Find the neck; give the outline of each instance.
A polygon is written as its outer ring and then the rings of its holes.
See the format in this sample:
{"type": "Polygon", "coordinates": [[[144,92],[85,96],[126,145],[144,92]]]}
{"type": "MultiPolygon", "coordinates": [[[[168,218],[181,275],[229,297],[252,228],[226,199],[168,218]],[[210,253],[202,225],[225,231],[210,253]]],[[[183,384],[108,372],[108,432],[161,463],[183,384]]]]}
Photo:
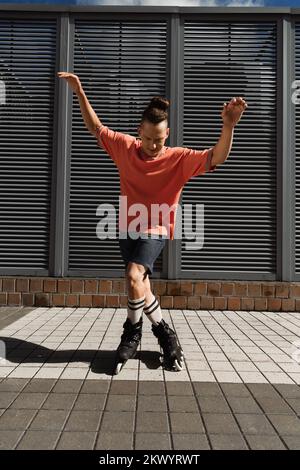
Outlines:
{"type": "Polygon", "coordinates": [[[161,154],[163,153],[164,147],[160,150],[158,154],[153,157],[154,156],[148,155],[143,149],[141,145],[140,150],[141,157],[144,159],[153,160],[154,160],[160,157],[161,154]]]}

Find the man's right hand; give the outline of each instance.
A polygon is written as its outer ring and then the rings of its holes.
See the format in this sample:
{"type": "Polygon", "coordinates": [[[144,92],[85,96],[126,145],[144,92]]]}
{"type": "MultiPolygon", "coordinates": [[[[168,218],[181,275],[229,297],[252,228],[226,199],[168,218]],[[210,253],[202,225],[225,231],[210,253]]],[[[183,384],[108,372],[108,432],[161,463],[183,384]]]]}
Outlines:
{"type": "Polygon", "coordinates": [[[66,72],[59,72],[56,74],[60,77],[58,78],[64,78],[70,86],[72,88],[73,92],[77,94],[82,91],[82,86],[78,76],[74,74],[66,72]]]}

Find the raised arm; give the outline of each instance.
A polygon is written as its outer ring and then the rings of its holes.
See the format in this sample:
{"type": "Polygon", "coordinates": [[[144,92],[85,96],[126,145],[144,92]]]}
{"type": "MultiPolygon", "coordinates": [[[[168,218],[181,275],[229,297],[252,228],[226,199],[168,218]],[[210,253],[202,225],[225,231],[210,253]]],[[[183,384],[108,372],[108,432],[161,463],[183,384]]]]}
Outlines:
{"type": "Polygon", "coordinates": [[[79,101],[80,107],[84,122],[90,133],[96,137],[96,128],[103,125],[96,114],[89,102],[82,87],[81,83],[78,76],[74,74],[66,72],[58,72],[59,78],[64,78],[70,86],[75,94],[76,94],[79,101]]]}
{"type": "Polygon", "coordinates": [[[223,109],[221,114],[223,121],[223,125],[221,134],[219,139],[217,143],[213,149],[212,165],[216,165],[221,164],[226,160],[231,150],[233,140],[234,128],[239,121],[243,113],[248,106],[246,102],[243,98],[239,97],[238,98],[234,97],[228,104],[224,102],[223,109]]]}

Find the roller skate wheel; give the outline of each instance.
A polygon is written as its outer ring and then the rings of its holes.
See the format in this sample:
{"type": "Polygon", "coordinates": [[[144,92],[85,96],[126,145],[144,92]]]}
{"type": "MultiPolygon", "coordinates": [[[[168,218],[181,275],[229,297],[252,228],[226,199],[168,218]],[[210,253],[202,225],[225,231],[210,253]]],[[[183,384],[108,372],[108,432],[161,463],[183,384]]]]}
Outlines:
{"type": "Polygon", "coordinates": [[[115,375],[118,375],[122,368],[123,367],[123,363],[121,362],[119,363],[118,363],[115,369],[115,375]]]}
{"type": "Polygon", "coordinates": [[[176,360],[174,362],[174,366],[173,366],[176,371],[181,371],[183,368],[183,366],[182,366],[180,361],[176,360]]]}

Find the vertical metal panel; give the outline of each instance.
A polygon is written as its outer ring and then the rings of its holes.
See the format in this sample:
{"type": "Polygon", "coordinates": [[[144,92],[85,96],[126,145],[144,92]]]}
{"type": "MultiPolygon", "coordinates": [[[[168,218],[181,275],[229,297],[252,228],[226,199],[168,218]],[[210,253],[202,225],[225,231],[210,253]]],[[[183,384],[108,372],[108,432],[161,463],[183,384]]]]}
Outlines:
{"type": "MultiPolygon", "coordinates": [[[[167,21],[159,18],[151,22],[148,18],[136,20],[127,19],[85,19],[75,18],[74,72],[79,76],[90,103],[102,122],[110,128],[137,136],[137,127],[142,111],[153,95],[166,95],[166,67],[167,21]]],[[[119,175],[115,165],[108,155],[97,146],[95,138],[89,134],[83,122],[77,97],[74,97],[73,104],[71,163],[69,235],[69,273],[76,274],[106,275],[119,276],[123,271],[123,264],[119,251],[118,240],[114,239],[99,240],[96,236],[96,224],[101,219],[96,217],[96,209],[100,203],[109,203],[118,208],[119,184],[119,175]]],[[[161,270],[161,256],[159,265],[155,270],[161,270]]]]}
{"type": "Polygon", "coordinates": [[[228,102],[233,96],[244,96],[250,106],[235,129],[233,146],[228,160],[215,171],[190,180],[183,192],[182,204],[205,204],[205,232],[204,247],[200,250],[188,251],[184,250],[186,237],[183,241],[181,277],[194,276],[212,278],[221,277],[225,278],[274,279],[276,274],[276,22],[235,21],[231,23],[223,22],[187,20],[185,24],[184,77],[184,146],[200,149],[209,148],[217,142],[222,126],[221,112],[224,102],[228,102]]]}
{"type": "Polygon", "coordinates": [[[7,17],[0,19],[0,79],[5,83],[6,93],[6,102],[0,106],[0,197],[1,201],[0,214],[0,274],[48,274],[51,179],[52,159],[55,54],[56,42],[56,19],[31,18],[17,18],[11,19],[7,17]]]}
{"type": "Polygon", "coordinates": [[[295,169],[294,146],[294,124],[291,94],[292,90],[291,85],[293,73],[293,60],[294,54],[292,29],[290,17],[283,17],[278,21],[279,25],[278,44],[278,98],[277,102],[278,122],[278,135],[277,186],[278,203],[277,208],[278,240],[278,260],[277,267],[278,279],[284,281],[293,281],[295,277],[295,255],[294,251],[295,243],[295,169]]]}
{"type": "MultiPolygon", "coordinates": [[[[182,18],[178,15],[173,15],[171,19],[170,34],[171,40],[169,49],[170,65],[170,96],[171,102],[169,119],[170,133],[170,146],[173,147],[180,146],[182,141],[182,132],[183,128],[182,124],[183,116],[183,34],[183,25],[182,18]]],[[[176,238],[173,240],[168,240],[166,249],[168,268],[168,279],[177,279],[180,271],[181,257],[181,240],[176,238]]],[[[176,227],[180,221],[178,219],[176,225],[176,227]]]]}
{"type": "Polygon", "coordinates": [[[55,102],[54,117],[55,129],[53,146],[54,150],[51,207],[51,232],[50,255],[50,274],[53,276],[64,276],[66,269],[66,250],[68,233],[67,232],[68,210],[67,192],[68,188],[68,176],[69,134],[72,109],[72,93],[66,81],[57,77],[57,71],[68,71],[72,70],[72,48],[70,42],[72,39],[72,25],[68,14],[63,13],[59,18],[58,25],[56,64],[56,73],[55,102]]]}
{"type": "MultiPolygon", "coordinates": [[[[296,193],[295,210],[295,262],[296,280],[300,281],[300,104],[295,104],[294,107],[295,133],[294,143],[295,147],[295,165],[296,169],[295,173],[295,189],[296,193]]],[[[294,45],[295,43],[295,55],[294,53],[295,61],[294,67],[295,75],[295,80],[300,82],[300,22],[299,17],[296,19],[294,32],[295,36],[294,45]]],[[[299,84],[297,88],[299,91],[299,84]]],[[[298,95],[299,98],[299,92],[298,95]]]]}

